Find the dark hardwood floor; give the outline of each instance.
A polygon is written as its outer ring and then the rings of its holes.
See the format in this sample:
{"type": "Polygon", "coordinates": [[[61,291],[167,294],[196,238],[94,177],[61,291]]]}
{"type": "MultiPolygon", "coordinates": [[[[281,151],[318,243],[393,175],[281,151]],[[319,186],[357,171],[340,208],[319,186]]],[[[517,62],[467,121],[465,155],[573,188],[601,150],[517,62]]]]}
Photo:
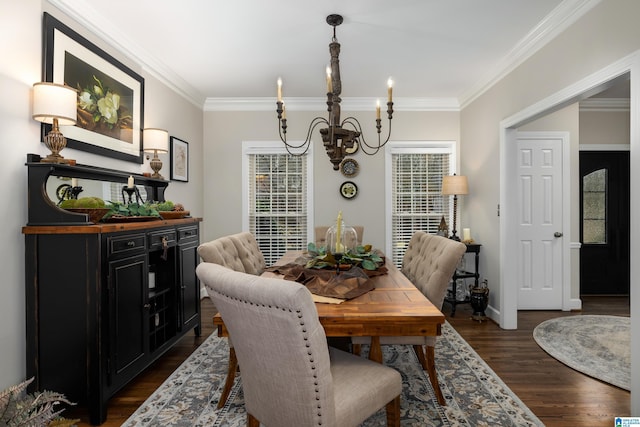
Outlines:
{"type": "MultiPolygon", "coordinates": [[[[520,311],[518,315],[518,330],[502,330],[492,321],[478,322],[471,320],[472,308],[467,305],[458,305],[454,319],[449,316],[450,308],[446,303],[443,311],[453,326],[523,402],[549,427],[600,426],[611,426],[615,416],[630,416],[630,396],[629,392],[588,377],[569,368],[546,354],[533,340],[532,331],[541,322],[554,317],[587,314],[629,315],[629,298],[611,297],[583,297],[583,310],[579,312],[541,311],[520,311]]],[[[215,309],[209,299],[202,299],[203,330],[201,338],[189,334],[134,381],[110,399],[107,420],[102,426],[120,426],[187,357],[214,331],[210,320],[215,313],[215,309]]],[[[81,418],[80,426],[89,426],[87,412],[80,406],[62,413],[68,418],[81,418]]]]}
{"type": "MultiPolygon", "coordinates": [[[[540,419],[547,427],[604,426],[613,426],[615,416],[630,416],[630,393],[577,372],[551,357],[536,344],[532,335],[533,329],[543,321],[554,317],[588,314],[601,314],[629,316],[629,299],[625,297],[583,297],[583,307],[581,312],[544,311],[518,311],[518,330],[502,330],[492,321],[480,323],[470,320],[471,309],[468,305],[458,306],[455,317],[447,319],[454,327],[509,387],[540,419]]],[[[445,304],[443,312],[449,314],[449,306],[445,304]]]]}

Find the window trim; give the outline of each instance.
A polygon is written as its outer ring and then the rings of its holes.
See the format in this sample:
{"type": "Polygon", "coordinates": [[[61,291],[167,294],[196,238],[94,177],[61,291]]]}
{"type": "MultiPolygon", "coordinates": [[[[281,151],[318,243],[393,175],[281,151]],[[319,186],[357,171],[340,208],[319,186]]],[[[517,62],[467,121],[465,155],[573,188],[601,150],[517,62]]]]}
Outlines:
{"type": "MultiPolygon", "coordinates": [[[[449,174],[453,174],[457,164],[456,141],[452,140],[422,140],[418,141],[392,141],[388,142],[385,148],[385,225],[386,229],[385,234],[385,254],[392,254],[392,241],[393,199],[393,188],[392,184],[393,178],[392,174],[393,170],[392,163],[393,155],[398,154],[440,154],[447,153],[450,155],[449,168],[449,174]]],[[[453,216],[453,209],[451,203],[449,217],[453,216]]]]}

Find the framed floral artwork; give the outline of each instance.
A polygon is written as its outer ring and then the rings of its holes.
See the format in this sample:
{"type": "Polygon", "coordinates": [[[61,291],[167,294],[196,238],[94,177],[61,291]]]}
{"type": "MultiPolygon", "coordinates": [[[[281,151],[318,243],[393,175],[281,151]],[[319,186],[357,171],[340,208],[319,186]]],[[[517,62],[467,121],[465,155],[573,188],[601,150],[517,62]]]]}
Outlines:
{"type": "MultiPolygon", "coordinates": [[[[144,79],[139,75],[104,51],[49,14],[44,12],[43,24],[44,30],[43,75],[44,81],[65,84],[78,90],[77,121],[76,126],[67,126],[61,130],[67,139],[67,147],[137,163],[143,163],[141,128],[143,128],[144,79]]],[[[51,125],[43,124],[43,135],[49,132],[51,125]]]]}
{"type": "Polygon", "coordinates": [[[171,136],[170,139],[170,176],[171,180],[189,182],[189,156],[188,143],[175,137],[171,136]]]}

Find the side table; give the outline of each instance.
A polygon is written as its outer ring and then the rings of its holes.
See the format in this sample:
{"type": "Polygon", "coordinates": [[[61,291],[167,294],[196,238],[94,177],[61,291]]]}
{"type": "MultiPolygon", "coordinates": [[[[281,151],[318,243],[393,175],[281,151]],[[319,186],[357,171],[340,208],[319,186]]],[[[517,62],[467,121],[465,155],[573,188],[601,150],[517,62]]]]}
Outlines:
{"type": "Polygon", "coordinates": [[[463,257],[470,253],[474,254],[474,270],[470,271],[467,269],[463,270],[455,269],[452,279],[452,288],[448,291],[444,301],[450,303],[452,307],[451,313],[451,317],[455,317],[456,306],[460,304],[466,304],[470,303],[470,297],[468,296],[462,301],[458,301],[456,297],[457,281],[459,279],[473,278],[476,288],[479,284],[479,256],[481,244],[471,243],[466,245],[466,252],[463,257]]]}

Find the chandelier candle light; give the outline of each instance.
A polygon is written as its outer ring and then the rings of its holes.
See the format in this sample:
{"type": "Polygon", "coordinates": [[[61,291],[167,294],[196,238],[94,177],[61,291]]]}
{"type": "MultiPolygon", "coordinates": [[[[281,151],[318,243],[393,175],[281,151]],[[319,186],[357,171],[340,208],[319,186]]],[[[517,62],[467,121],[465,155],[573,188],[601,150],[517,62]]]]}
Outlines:
{"type": "Polygon", "coordinates": [[[328,119],[321,117],[314,118],[310,124],[305,141],[298,145],[287,143],[287,123],[286,112],[282,96],[282,79],[277,79],[277,115],[279,122],[279,135],[290,155],[304,155],[309,148],[311,141],[311,135],[317,126],[322,124],[328,126],[319,130],[327,153],[335,171],[340,169],[340,164],[346,155],[347,151],[359,146],[366,155],[374,155],[388,142],[391,132],[391,122],[393,114],[392,81],[390,77],[388,81],[388,90],[387,113],[389,124],[389,130],[385,140],[381,141],[381,132],[380,103],[378,99],[376,107],[376,127],[378,135],[378,145],[369,145],[362,134],[362,127],[355,117],[348,117],[341,121],[341,97],[342,87],[339,64],[340,45],[337,41],[335,27],[343,23],[342,15],[333,14],[326,17],[326,22],[333,27],[333,37],[329,46],[330,56],[330,65],[326,69],[327,102],[328,119]]]}

